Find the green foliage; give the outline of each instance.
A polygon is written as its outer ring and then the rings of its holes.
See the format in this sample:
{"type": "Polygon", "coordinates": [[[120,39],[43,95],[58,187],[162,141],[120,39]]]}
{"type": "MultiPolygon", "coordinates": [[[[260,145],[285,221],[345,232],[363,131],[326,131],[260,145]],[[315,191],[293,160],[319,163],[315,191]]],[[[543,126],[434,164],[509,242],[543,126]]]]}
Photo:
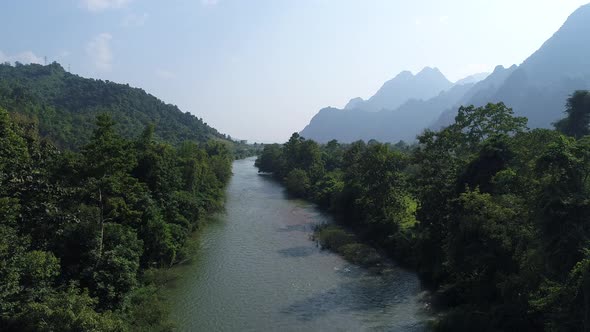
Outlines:
{"type": "Polygon", "coordinates": [[[280,172],[284,167],[284,162],[281,157],[282,151],[281,147],[277,144],[273,144],[271,145],[266,145],[263,150],[261,154],[255,162],[255,166],[259,168],[259,172],[280,172]]]}
{"type": "Polygon", "coordinates": [[[311,197],[313,201],[317,202],[320,206],[324,208],[328,208],[333,207],[337,205],[338,195],[342,192],[344,188],[343,173],[339,170],[335,170],[326,173],[323,177],[313,184],[313,188],[311,188],[311,197]]]}
{"type": "MultiPolygon", "coordinates": [[[[415,146],[385,145],[374,141],[342,145],[335,141],[319,147],[319,160],[313,144],[296,134],[282,147],[277,145],[265,148],[257,163],[261,171],[270,172],[285,183],[288,190],[299,194],[338,214],[364,242],[374,244],[399,261],[415,268],[434,293],[436,301],[444,313],[435,326],[438,331],[590,331],[590,150],[588,92],[577,91],[567,102],[567,118],[555,124],[559,131],[540,129],[530,131],[526,130],[526,119],[517,117],[502,103],[476,107],[461,107],[453,124],[438,131],[425,130],[415,146]],[[304,174],[310,184],[302,189],[304,174]]],[[[356,240],[356,236],[338,227],[328,226],[317,231],[317,237],[322,246],[336,251],[352,262],[365,265],[372,255],[370,249],[356,240]]]]}
{"type": "Polygon", "coordinates": [[[347,260],[353,263],[368,267],[376,265],[384,259],[379,255],[375,249],[365,244],[359,242],[356,236],[340,227],[334,225],[320,226],[315,232],[315,236],[317,240],[323,248],[332,250],[342,255],[347,260]]]}
{"type": "MultiPolygon", "coordinates": [[[[225,135],[220,134],[197,117],[183,112],[173,105],[167,104],[140,89],[108,81],[88,79],[68,73],[57,62],[46,66],[35,64],[15,66],[0,63],[0,105],[9,111],[24,114],[38,121],[40,134],[49,138],[59,146],[67,148],[78,148],[88,143],[92,136],[94,119],[101,113],[109,113],[118,125],[117,131],[129,139],[140,135],[147,126],[155,124],[154,137],[158,140],[177,146],[185,141],[205,142],[211,138],[226,139],[225,135]]],[[[236,144],[243,148],[244,144],[236,144]]]]}
{"type": "Polygon", "coordinates": [[[334,226],[327,226],[318,230],[318,239],[324,248],[329,249],[337,250],[341,247],[349,244],[355,241],[353,235],[338,227],[334,226]]]}
{"type": "Polygon", "coordinates": [[[130,228],[123,225],[111,223],[105,224],[102,254],[98,259],[93,270],[92,280],[96,295],[100,299],[100,303],[111,304],[117,304],[121,302],[127,293],[128,293],[137,286],[137,280],[140,263],[140,258],[143,252],[143,242],[137,239],[137,234],[130,228]]]}
{"type": "Polygon", "coordinates": [[[545,324],[547,330],[554,331],[590,331],[590,249],[584,249],[584,258],[578,262],[576,264],[569,273],[565,282],[561,283],[548,280],[544,280],[537,293],[533,294],[531,301],[531,306],[537,313],[541,313],[548,316],[545,324]]]}
{"type": "Polygon", "coordinates": [[[288,173],[285,179],[285,184],[288,191],[296,196],[301,197],[305,197],[310,188],[310,181],[307,173],[303,170],[295,168],[288,173]]]}
{"type": "Polygon", "coordinates": [[[20,312],[11,319],[9,329],[24,331],[122,331],[127,330],[124,322],[110,311],[99,313],[94,310],[97,301],[89,296],[88,292],[79,292],[77,287],[73,284],[67,287],[65,291],[52,294],[39,302],[31,302],[27,303],[21,308],[20,312]]]}
{"type": "Polygon", "coordinates": [[[565,113],[566,113],[566,117],[554,124],[557,130],[565,135],[574,137],[575,138],[580,138],[590,134],[590,91],[575,91],[571,97],[567,101],[565,113]]]}
{"type": "Polygon", "coordinates": [[[131,141],[116,133],[114,121],[106,114],[99,115],[92,135],[79,152],[61,152],[37,135],[35,125],[0,108],[0,330],[47,331],[87,331],[170,330],[162,300],[153,286],[142,281],[143,272],[152,267],[168,267],[178,261],[178,255],[190,232],[198,226],[204,215],[221,205],[224,186],[231,174],[232,155],[225,143],[216,142],[200,145],[190,141],[178,148],[154,140],[154,126],[148,126],[140,136],[131,141]]]}
{"type": "Polygon", "coordinates": [[[460,135],[460,143],[463,145],[468,144],[472,147],[489,138],[495,135],[505,135],[518,133],[526,129],[527,119],[523,117],[514,117],[513,110],[507,107],[502,103],[494,104],[490,103],[483,107],[476,108],[472,105],[467,107],[460,107],[454,123],[449,128],[460,135]]]}
{"type": "Polygon", "coordinates": [[[157,285],[149,284],[143,287],[134,289],[126,298],[122,310],[124,314],[122,318],[129,327],[129,331],[174,331],[174,326],[169,320],[167,309],[167,303],[160,293],[157,285]]]}

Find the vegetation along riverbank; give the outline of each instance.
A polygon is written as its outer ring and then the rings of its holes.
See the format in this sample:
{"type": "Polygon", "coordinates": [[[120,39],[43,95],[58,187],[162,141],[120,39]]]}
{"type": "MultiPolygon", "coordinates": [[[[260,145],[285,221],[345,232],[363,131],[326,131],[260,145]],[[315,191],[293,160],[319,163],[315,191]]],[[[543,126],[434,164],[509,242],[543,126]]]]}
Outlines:
{"type": "Polygon", "coordinates": [[[186,243],[189,236],[209,215],[223,206],[225,186],[230,177],[233,158],[251,155],[257,148],[229,140],[194,116],[183,113],[174,106],[165,104],[142,90],[119,84],[83,78],[66,72],[58,65],[16,65],[2,64],[0,68],[0,251],[2,289],[0,293],[0,331],[88,331],[169,330],[171,326],[160,289],[170,266],[187,259],[186,243]],[[167,117],[168,121],[158,123],[158,111],[167,117]]]}
{"type": "MultiPolygon", "coordinates": [[[[382,249],[401,263],[413,267],[434,291],[436,300],[446,313],[435,326],[440,331],[540,330],[579,331],[588,330],[590,264],[588,240],[590,230],[584,221],[589,211],[590,185],[587,172],[590,167],[590,143],[588,130],[590,95],[587,91],[577,91],[568,99],[565,117],[554,125],[556,129],[526,129],[527,118],[513,116],[512,110],[501,103],[478,107],[461,107],[452,125],[438,131],[427,130],[418,137],[418,143],[410,146],[402,142],[395,145],[361,141],[345,145],[332,141],[322,146],[295,133],[285,145],[267,145],[255,164],[261,172],[270,172],[284,183],[290,193],[314,201],[321,207],[347,218],[341,218],[365,241],[382,249]]],[[[319,234],[326,244],[347,256],[353,245],[339,245],[350,236],[337,229],[328,228],[319,234]]]]}

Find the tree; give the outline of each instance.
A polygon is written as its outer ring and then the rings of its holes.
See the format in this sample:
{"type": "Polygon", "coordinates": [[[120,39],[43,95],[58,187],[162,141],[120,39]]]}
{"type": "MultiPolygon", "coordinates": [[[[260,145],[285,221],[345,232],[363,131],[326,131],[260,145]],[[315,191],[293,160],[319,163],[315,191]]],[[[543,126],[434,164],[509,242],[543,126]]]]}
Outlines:
{"type": "Polygon", "coordinates": [[[137,279],[140,263],[140,258],[143,252],[143,242],[137,239],[137,234],[130,228],[122,225],[111,223],[107,223],[105,229],[104,252],[98,264],[93,270],[92,277],[92,281],[94,285],[93,289],[103,306],[112,309],[124,299],[125,295],[138,285],[137,279]]]}
{"type": "Polygon", "coordinates": [[[85,158],[85,164],[88,176],[96,178],[112,175],[118,172],[126,173],[135,167],[135,156],[129,145],[115,132],[114,127],[115,123],[109,114],[104,113],[97,116],[96,125],[93,136],[90,142],[82,149],[82,153],[85,158]]]}
{"type": "Polygon", "coordinates": [[[326,144],[323,148],[323,158],[326,171],[332,171],[338,169],[342,167],[344,149],[338,141],[332,140],[326,144]]]}
{"type": "Polygon", "coordinates": [[[265,145],[261,154],[255,161],[255,166],[258,168],[259,172],[275,173],[279,174],[283,173],[283,169],[285,168],[284,161],[282,157],[282,149],[280,145],[276,144],[272,144],[270,145],[265,145]]]}
{"type": "Polygon", "coordinates": [[[0,181],[3,181],[2,177],[8,177],[16,175],[15,173],[19,173],[25,167],[25,163],[29,161],[30,158],[25,140],[19,134],[19,129],[12,123],[8,112],[0,107],[0,181]]]}
{"type": "MultiPolygon", "coordinates": [[[[50,142],[41,137],[37,113],[28,114],[18,108],[33,104],[23,89],[12,106],[20,112],[11,114],[0,108],[0,331],[81,331],[171,330],[165,320],[163,306],[149,301],[156,297],[141,289],[152,287],[141,278],[147,267],[169,266],[175,262],[188,236],[205,214],[219,207],[223,201],[223,187],[229,178],[232,159],[229,149],[221,142],[201,146],[196,142],[187,142],[178,148],[155,139],[153,126],[148,126],[143,133],[133,140],[123,138],[116,132],[115,123],[108,115],[98,115],[92,140],[79,151],[60,151],[50,142]],[[148,308],[149,314],[142,315],[129,303],[148,308]]],[[[5,86],[0,81],[0,105],[4,101],[5,86]]],[[[0,77],[4,78],[4,69],[0,64],[0,77]]],[[[54,111],[43,106],[42,112],[54,111]]]]}
{"type": "Polygon", "coordinates": [[[96,304],[96,300],[90,297],[87,291],[80,292],[78,288],[75,284],[71,284],[62,292],[56,292],[39,302],[31,302],[22,307],[22,311],[11,320],[10,329],[21,331],[103,331],[122,332],[126,330],[125,323],[119,319],[111,312],[98,313],[93,309],[96,304]]]}
{"type": "Polygon", "coordinates": [[[590,239],[590,174],[590,136],[577,142],[572,138],[561,136],[548,146],[547,150],[537,161],[537,175],[541,180],[540,189],[538,193],[536,210],[538,214],[537,221],[546,258],[548,274],[554,278],[564,278],[566,274],[582,257],[581,251],[590,239]]]}
{"type": "Polygon", "coordinates": [[[304,170],[295,168],[289,172],[285,180],[285,184],[288,191],[294,195],[298,197],[305,197],[309,190],[311,185],[310,180],[307,174],[304,170]]]}
{"type": "Polygon", "coordinates": [[[571,136],[577,139],[590,134],[590,91],[576,91],[567,99],[565,114],[566,112],[566,117],[554,123],[555,128],[562,133],[566,135],[571,136]]]}
{"type": "Polygon", "coordinates": [[[468,148],[473,148],[486,139],[496,135],[513,135],[526,130],[527,119],[523,117],[515,117],[512,109],[507,107],[502,102],[496,104],[490,103],[483,107],[467,106],[461,106],[458,111],[455,121],[449,128],[457,134],[458,143],[468,148]]]}

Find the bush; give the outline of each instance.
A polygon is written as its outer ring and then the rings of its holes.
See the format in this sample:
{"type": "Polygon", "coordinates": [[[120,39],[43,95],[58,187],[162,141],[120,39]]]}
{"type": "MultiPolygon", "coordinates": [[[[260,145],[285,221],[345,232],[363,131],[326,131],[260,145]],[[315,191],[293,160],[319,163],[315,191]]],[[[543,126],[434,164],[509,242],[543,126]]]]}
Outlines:
{"type": "Polygon", "coordinates": [[[286,176],[286,187],[289,192],[290,193],[298,197],[305,197],[310,187],[310,181],[308,176],[306,172],[300,169],[294,169],[286,176]]]}
{"type": "Polygon", "coordinates": [[[351,234],[335,226],[328,226],[318,231],[318,239],[320,243],[323,248],[337,251],[340,247],[354,242],[354,236],[351,234]]]}
{"type": "Polygon", "coordinates": [[[364,266],[370,266],[379,263],[381,259],[380,256],[375,249],[361,243],[354,242],[341,246],[338,251],[345,259],[353,263],[364,266]]]}

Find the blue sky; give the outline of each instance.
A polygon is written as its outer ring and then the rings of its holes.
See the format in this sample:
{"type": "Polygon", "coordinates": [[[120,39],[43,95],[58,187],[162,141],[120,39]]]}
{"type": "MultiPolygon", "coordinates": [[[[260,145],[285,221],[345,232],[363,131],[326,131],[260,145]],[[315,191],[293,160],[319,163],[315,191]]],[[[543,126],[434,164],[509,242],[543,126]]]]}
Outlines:
{"type": "Polygon", "coordinates": [[[162,99],[196,115],[224,133],[253,142],[283,142],[294,132],[301,130],[319,109],[327,106],[342,107],[351,97],[370,97],[384,82],[403,70],[418,71],[425,66],[436,66],[452,81],[474,73],[491,70],[497,65],[519,64],[555,32],[572,12],[588,0],[414,0],[137,0],[21,0],[2,3],[0,13],[0,61],[43,62],[46,55],[49,62],[58,61],[74,73],[84,76],[111,80],[142,88],[162,99]]]}

